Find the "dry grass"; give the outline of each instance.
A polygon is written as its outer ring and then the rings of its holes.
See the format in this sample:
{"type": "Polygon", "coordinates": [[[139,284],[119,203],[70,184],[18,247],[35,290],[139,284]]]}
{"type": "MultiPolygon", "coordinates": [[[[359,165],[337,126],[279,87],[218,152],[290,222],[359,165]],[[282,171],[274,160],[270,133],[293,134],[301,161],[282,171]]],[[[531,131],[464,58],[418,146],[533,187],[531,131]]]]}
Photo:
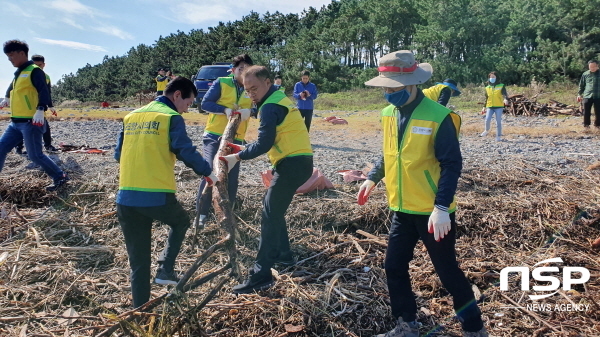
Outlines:
{"type": "MultiPolygon", "coordinates": [[[[579,176],[561,176],[539,170],[526,162],[514,162],[510,169],[491,172],[481,170],[464,172],[460,182],[458,197],[460,201],[457,253],[465,274],[481,293],[480,304],[487,325],[494,336],[535,336],[596,335],[600,326],[600,263],[590,247],[590,240],[600,235],[599,221],[582,221],[599,217],[600,178],[595,174],[579,176]],[[568,266],[583,266],[591,271],[592,277],[585,287],[576,285],[575,292],[554,296],[545,303],[578,303],[591,305],[593,309],[586,312],[537,312],[539,319],[515,309],[502,308],[511,305],[503,294],[522,304],[526,303],[522,292],[516,290],[517,280],[511,280],[511,291],[504,293],[498,289],[498,272],[506,266],[531,265],[549,257],[562,257],[568,266]],[[545,323],[558,330],[553,332],[545,323]]],[[[379,186],[366,206],[360,207],[354,201],[357,186],[344,184],[330,190],[295,197],[287,216],[292,247],[303,262],[293,268],[279,269],[276,286],[259,294],[235,296],[229,292],[234,280],[201,313],[193,310],[212,284],[202,287],[139,318],[129,329],[132,336],[208,335],[213,336],[369,336],[392,328],[383,264],[390,212],[386,208],[383,188],[379,186]],[[357,228],[374,235],[375,239],[358,234],[357,228]]],[[[7,253],[0,267],[0,334],[38,336],[74,335],[85,336],[117,321],[117,314],[127,311],[130,304],[127,257],[114,213],[115,174],[106,174],[96,180],[76,180],[49,206],[22,205],[17,208],[23,219],[13,212],[0,219],[0,226],[15,228],[14,236],[0,244],[0,255],[7,253]],[[70,323],[62,317],[70,307],[81,317],[70,323]]],[[[419,319],[430,336],[460,336],[460,326],[455,319],[450,298],[440,283],[423,247],[418,245],[410,268],[419,307],[419,319]]],[[[242,265],[250,266],[256,253],[263,187],[243,186],[240,191],[242,206],[238,211],[240,235],[238,243],[242,265]]],[[[182,272],[208,247],[224,234],[212,224],[199,235],[199,246],[192,246],[192,237],[186,239],[176,268],[182,272]]],[[[198,181],[188,169],[178,165],[180,192],[177,196],[185,206],[192,207],[198,181]]],[[[160,225],[153,232],[154,256],[163,248],[167,229],[160,225]]],[[[28,186],[23,173],[22,193],[29,199],[36,195],[38,182],[32,179],[28,186]]],[[[206,272],[227,259],[223,252],[212,257],[200,273],[206,272]]],[[[153,296],[163,294],[167,289],[154,285],[153,296]]],[[[11,198],[2,205],[7,210],[13,209],[11,198]]]]}

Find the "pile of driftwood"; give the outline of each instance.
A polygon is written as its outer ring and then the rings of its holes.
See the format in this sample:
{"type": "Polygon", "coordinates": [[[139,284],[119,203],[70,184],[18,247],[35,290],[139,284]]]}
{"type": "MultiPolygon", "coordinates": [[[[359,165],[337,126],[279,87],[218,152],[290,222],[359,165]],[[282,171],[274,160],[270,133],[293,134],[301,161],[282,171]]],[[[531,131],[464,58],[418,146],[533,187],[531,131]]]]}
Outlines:
{"type": "Polygon", "coordinates": [[[517,94],[509,96],[509,104],[506,108],[505,111],[514,116],[537,116],[560,115],[581,116],[583,110],[581,106],[569,105],[553,100],[551,100],[547,103],[543,104],[536,101],[536,97],[529,98],[521,94],[517,94]]]}

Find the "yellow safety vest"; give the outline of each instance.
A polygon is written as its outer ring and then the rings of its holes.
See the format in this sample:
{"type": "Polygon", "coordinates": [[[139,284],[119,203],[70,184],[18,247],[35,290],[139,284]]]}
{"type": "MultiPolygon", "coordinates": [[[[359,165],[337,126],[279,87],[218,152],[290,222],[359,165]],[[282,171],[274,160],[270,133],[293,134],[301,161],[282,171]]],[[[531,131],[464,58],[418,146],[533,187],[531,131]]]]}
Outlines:
{"type": "Polygon", "coordinates": [[[31,64],[21,71],[21,72],[17,78],[12,80],[12,89],[10,92],[10,98],[11,118],[33,118],[39,102],[39,98],[37,90],[34,86],[31,79],[31,74],[33,70],[39,67],[34,64],[31,64]]]}
{"type": "Polygon", "coordinates": [[[271,163],[274,167],[283,159],[288,157],[313,155],[308,132],[305,124],[300,112],[292,101],[282,92],[278,90],[270,95],[265,101],[261,107],[266,104],[273,103],[287,108],[288,112],[282,123],[276,126],[276,136],[274,144],[267,154],[271,163]]]}
{"type": "MultiPolygon", "coordinates": [[[[252,108],[252,100],[250,99],[245,91],[240,95],[238,97],[238,92],[232,75],[227,77],[220,77],[219,82],[221,91],[221,95],[219,99],[216,103],[227,108],[234,109],[248,109],[252,108]]],[[[223,133],[228,123],[228,119],[226,115],[222,114],[209,114],[205,130],[205,132],[221,136],[223,133]]],[[[243,141],[248,127],[248,120],[241,122],[234,138],[239,141],[243,141]]]]}
{"type": "Polygon", "coordinates": [[[425,89],[422,90],[423,94],[428,98],[436,102],[438,101],[441,94],[441,92],[444,88],[448,88],[448,86],[440,83],[438,84],[433,86],[429,88],[425,89]]]}
{"type": "Polygon", "coordinates": [[[160,192],[175,193],[176,189],[174,170],[176,155],[170,151],[170,139],[169,134],[171,117],[179,114],[162,102],[153,101],[147,105],[126,115],[123,120],[124,132],[122,149],[120,161],[120,172],[119,189],[150,192],[160,192]]]}
{"type": "Polygon", "coordinates": [[[488,108],[497,108],[504,107],[504,98],[502,94],[502,89],[504,88],[504,84],[497,84],[493,86],[491,85],[486,86],[487,101],[485,107],[488,108]]]}
{"type": "Polygon", "coordinates": [[[168,77],[163,81],[158,81],[158,77],[161,75],[158,75],[155,79],[155,80],[157,84],[157,91],[164,91],[167,85],[169,80],[168,77]]]}
{"type": "MultiPolygon", "coordinates": [[[[457,131],[457,138],[461,123],[460,116],[443,106],[425,97],[422,101],[414,110],[404,132],[400,143],[398,137],[398,110],[394,105],[390,105],[382,110],[383,140],[383,147],[387,198],[390,209],[406,213],[428,215],[433,211],[441,169],[439,161],[435,157],[434,143],[439,126],[447,115],[451,116],[457,131]]],[[[454,199],[449,208],[449,212],[454,212],[456,208],[456,203],[454,199]]]]}

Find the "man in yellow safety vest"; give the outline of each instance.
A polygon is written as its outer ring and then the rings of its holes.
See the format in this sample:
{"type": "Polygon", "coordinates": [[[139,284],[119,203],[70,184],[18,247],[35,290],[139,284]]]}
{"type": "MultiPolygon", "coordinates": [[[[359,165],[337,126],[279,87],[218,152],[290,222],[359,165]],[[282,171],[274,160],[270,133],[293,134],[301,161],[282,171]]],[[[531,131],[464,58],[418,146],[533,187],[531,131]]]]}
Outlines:
{"type": "Polygon", "coordinates": [[[49,191],[54,191],[65,184],[70,178],[49,158],[42,152],[42,138],[47,126],[45,119],[45,112],[51,104],[51,101],[45,74],[39,67],[29,60],[28,55],[29,47],[25,42],[17,40],[10,40],[5,43],[3,49],[9,60],[17,70],[9,90],[4,100],[0,103],[0,107],[10,106],[11,112],[11,122],[0,139],[0,171],[4,164],[7,153],[23,141],[30,160],[41,167],[47,174],[53,178],[53,183],[45,188],[49,191]]]}
{"type": "Polygon", "coordinates": [[[230,155],[218,158],[226,161],[228,168],[235,167],[239,161],[252,159],[266,153],[273,167],[274,174],[264,198],[261,225],[261,236],[259,250],[254,265],[250,270],[249,276],[245,282],[233,287],[233,293],[248,293],[267,288],[273,284],[271,268],[274,264],[293,265],[295,261],[291,251],[285,219],[285,214],[297,189],[309,179],[313,170],[313,155],[308,132],[301,114],[292,100],[272,84],[268,69],[263,66],[252,66],[243,73],[243,84],[249,96],[259,109],[260,123],[258,139],[246,147],[234,144],[229,144],[234,153],[230,155]]]}
{"type": "Polygon", "coordinates": [[[460,117],[450,110],[426,97],[418,87],[432,76],[432,67],[426,63],[417,64],[411,51],[401,50],[383,56],[379,61],[379,75],[364,84],[369,86],[382,87],[384,96],[390,105],[382,110],[381,118],[383,126],[383,156],[370,172],[366,181],[361,185],[357,198],[360,205],[366,203],[370,192],[384,176],[389,208],[394,211],[385,261],[385,269],[393,316],[396,321],[396,328],[377,337],[418,337],[417,306],[411,287],[409,272],[409,264],[413,257],[413,249],[420,238],[423,242],[442,283],[452,296],[455,310],[462,324],[465,337],[488,337],[481,318],[481,313],[476,303],[469,282],[459,267],[456,259],[455,248],[456,223],[454,214],[456,205],[454,197],[462,167],[462,160],[458,138],[460,126],[460,117]]]}
{"type": "Polygon", "coordinates": [[[177,284],[178,280],[174,270],[175,261],[190,223],[188,214],[175,198],[176,184],[174,169],[176,159],[180,159],[197,174],[203,176],[210,186],[218,180],[212,173],[211,167],[196,149],[186,132],[184,120],[180,113],[185,112],[197,95],[197,90],[191,80],[181,77],[177,77],[166,85],[164,93],[149,104],[126,115],[123,120],[123,129],[120,134],[115,152],[115,158],[120,164],[119,191],[117,195],[117,215],[123,232],[131,269],[131,284],[134,308],[148,302],[150,295],[151,239],[152,220],[159,220],[171,227],[164,249],[158,261],[159,266],[154,282],[160,284],[177,284]]]}

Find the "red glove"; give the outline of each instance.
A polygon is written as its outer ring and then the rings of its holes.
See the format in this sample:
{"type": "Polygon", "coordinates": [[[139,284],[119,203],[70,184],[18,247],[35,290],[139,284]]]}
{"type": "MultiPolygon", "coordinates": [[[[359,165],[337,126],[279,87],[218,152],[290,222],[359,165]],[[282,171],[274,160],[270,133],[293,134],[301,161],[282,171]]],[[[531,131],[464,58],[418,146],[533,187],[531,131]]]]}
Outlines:
{"type": "Polygon", "coordinates": [[[579,104],[582,100],[582,97],[581,96],[577,96],[577,101],[579,104]]]}
{"type": "Polygon", "coordinates": [[[244,150],[245,148],[245,146],[232,143],[228,143],[227,145],[230,149],[231,150],[231,154],[236,154],[244,150]]]}
{"type": "Polygon", "coordinates": [[[214,182],[215,184],[218,180],[218,177],[215,176],[214,173],[210,172],[212,173],[208,176],[205,176],[204,178],[209,186],[214,186],[214,182]]]}
{"type": "Polygon", "coordinates": [[[368,200],[368,198],[371,192],[375,186],[374,182],[370,180],[366,180],[360,187],[359,192],[357,198],[357,203],[360,205],[364,205],[368,200]]]}

